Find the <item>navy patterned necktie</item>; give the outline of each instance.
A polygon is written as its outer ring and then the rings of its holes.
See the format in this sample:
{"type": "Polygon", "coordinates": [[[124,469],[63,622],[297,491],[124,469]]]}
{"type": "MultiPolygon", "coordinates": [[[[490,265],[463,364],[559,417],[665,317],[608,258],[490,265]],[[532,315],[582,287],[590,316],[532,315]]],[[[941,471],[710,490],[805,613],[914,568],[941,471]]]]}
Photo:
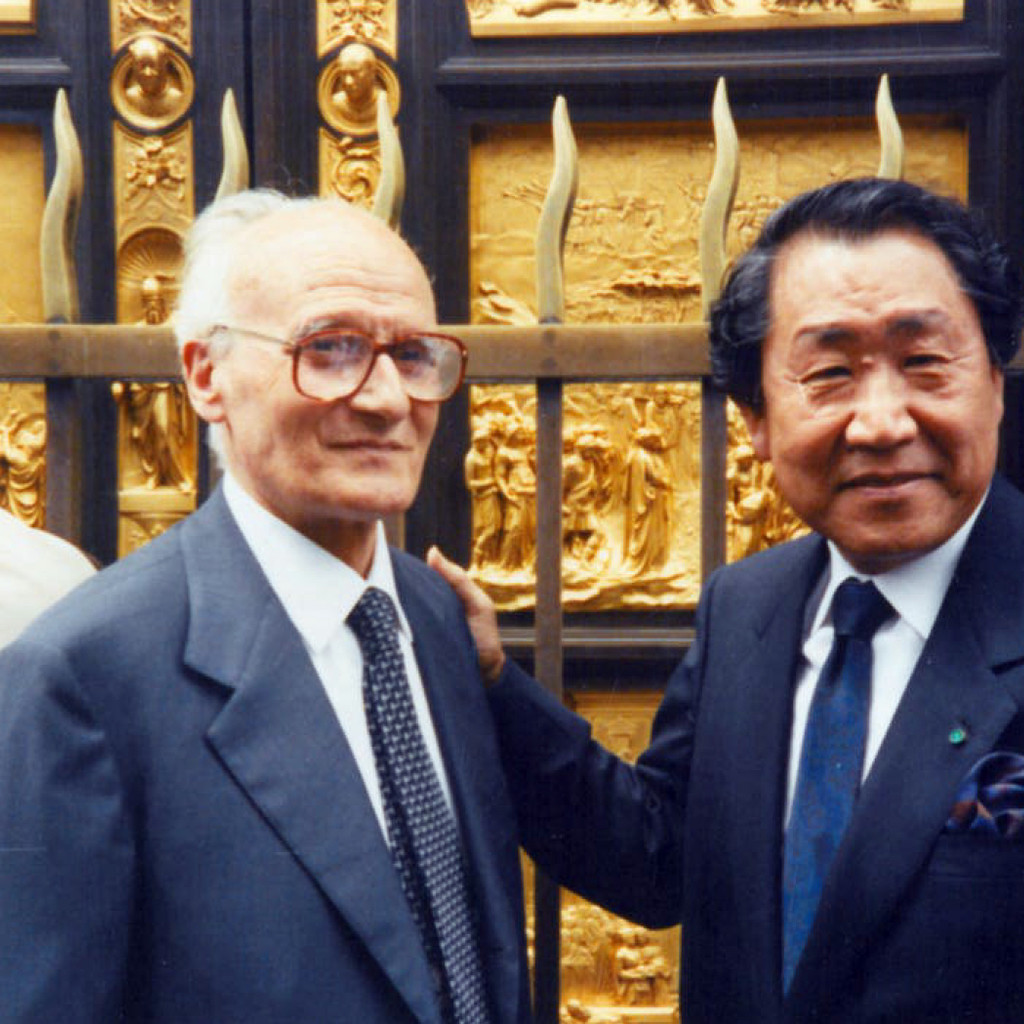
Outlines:
{"type": "Polygon", "coordinates": [[[870,695],[873,634],[894,612],[873,584],[850,578],[840,585],[833,598],[832,614],[835,636],[832,648],[817,683],[807,721],[790,820],[785,839],[783,882],[783,984],[787,990],[811,929],[826,875],[851,817],[860,786],[865,749],[870,695]]]}
{"type": "Polygon", "coordinates": [[[431,966],[443,1019],[450,1024],[486,1024],[488,1019],[483,969],[469,901],[464,862],[456,827],[419,728],[397,634],[398,624],[394,605],[386,592],[368,587],[346,620],[356,635],[364,658],[363,695],[371,743],[380,784],[392,856],[431,966]]]}

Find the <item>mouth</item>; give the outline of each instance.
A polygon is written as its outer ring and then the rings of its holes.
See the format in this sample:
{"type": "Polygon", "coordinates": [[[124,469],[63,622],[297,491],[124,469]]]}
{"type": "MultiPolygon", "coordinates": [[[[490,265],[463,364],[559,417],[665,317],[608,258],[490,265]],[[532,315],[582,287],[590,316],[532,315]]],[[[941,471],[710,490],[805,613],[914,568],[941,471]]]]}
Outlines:
{"type": "Polygon", "coordinates": [[[906,491],[923,482],[934,480],[936,474],[925,472],[893,472],[887,473],[876,472],[872,473],[860,473],[841,483],[838,490],[854,490],[862,492],[876,492],[882,494],[893,495],[906,491]]]}
{"type": "Polygon", "coordinates": [[[374,453],[383,453],[404,452],[408,450],[408,446],[398,441],[378,439],[345,439],[343,440],[331,440],[326,443],[330,449],[374,453]]]}

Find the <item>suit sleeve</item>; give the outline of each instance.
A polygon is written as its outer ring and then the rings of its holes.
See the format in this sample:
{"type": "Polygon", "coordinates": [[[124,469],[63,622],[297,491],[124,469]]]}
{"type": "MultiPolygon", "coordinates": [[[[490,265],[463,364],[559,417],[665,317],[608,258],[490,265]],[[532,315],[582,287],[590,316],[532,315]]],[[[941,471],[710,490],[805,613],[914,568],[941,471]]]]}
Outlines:
{"type": "Polygon", "coordinates": [[[593,740],[588,722],[564,707],[516,665],[508,661],[499,681],[489,690],[489,700],[498,731],[502,759],[515,805],[523,844],[530,856],[559,883],[620,915],[653,927],[666,927],[681,921],[685,810],[697,704],[705,655],[705,598],[697,615],[697,638],[670,680],[654,722],[651,744],[634,766],[621,760],[593,740]]]}
{"type": "Polygon", "coordinates": [[[122,783],[106,738],[63,656],[49,648],[19,641],[0,654],[0,1018],[22,1024],[101,1024],[120,1019],[134,888],[133,858],[122,783]]]}

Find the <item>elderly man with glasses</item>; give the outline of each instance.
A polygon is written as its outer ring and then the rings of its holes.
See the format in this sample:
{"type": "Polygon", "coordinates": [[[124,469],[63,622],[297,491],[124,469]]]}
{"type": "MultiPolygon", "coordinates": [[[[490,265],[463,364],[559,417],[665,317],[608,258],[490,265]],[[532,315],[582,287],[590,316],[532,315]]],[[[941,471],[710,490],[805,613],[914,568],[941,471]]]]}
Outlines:
{"type": "Polygon", "coordinates": [[[435,573],[386,544],[380,518],[407,510],[416,492],[441,403],[460,387],[467,353],[459,341],[436,332],[434,301],[425,271],[406,244],[378,220],[342,203],[251,192],[218,202],[197,220],[190,238],[176,327],[189,394],[225,470],[223,483],[199,511],[147,547],[100,574],[7,650],[0,670],[0,1017],[18,1022],[310,1022],[327,1020],[526,1024],[529,1008],[517,838],[472,643],[458,600],[435,573]]]}

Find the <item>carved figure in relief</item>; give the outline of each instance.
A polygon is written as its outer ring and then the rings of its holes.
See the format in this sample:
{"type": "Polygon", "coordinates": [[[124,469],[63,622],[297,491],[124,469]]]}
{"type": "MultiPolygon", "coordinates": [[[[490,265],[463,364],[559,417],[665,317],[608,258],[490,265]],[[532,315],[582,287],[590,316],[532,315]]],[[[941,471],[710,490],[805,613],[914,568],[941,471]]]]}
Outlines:
{"type": "Polygon", "coordinates": [[[602,431],[583,428],[566,434],[563,444],[563,517],[564,547],[567,555],[576,561],[587,565],[599,562],[601,554],[608,555],[605,546],[606,536],[600,525],[600,513],[606,509],[611,497],[608,471],[612,454],[612,445],[602,431]]]}
{"type": "Polygon", "coordinates": [[[566,9],[574,9],[578,6],[579,0],[528,0],[515,5],[515,12],[519,15],[525,17],[532,17],[551,10],[566,9]]]}
{"type": "Polygon", "coordinates": [[[169,382],[143,383],[134,382],[124,385],[119,382],[113,386],[114,395],[125,410],[128,422],[128,437],[131,448],[137,457],[141,471],[141,484],[148,490],[164,487],[174,487],[183,492],[189,492],[193,486],[192,474],[183,461],[189,434],[191,412],[181,384],[169,382]]]}
{"type": "Polygon", "coordinates": [[[43,499],[45,478],[46,421],[44,414],[32,413],[27,415],[14,409],[7,415],[0,426],[0,489],[4,495],[6,507],[20,520],[34,527],[43,527],[45,512],[43,499]]]}
{"type": "Polygon", "coordinates": [[[167,304],[165,282],[160,275],[151,274],[143,278],[140,288],[143,312],[143,317],[141,322],[147,325],[158,325],[167,321],[170,312],[167,304]]]}
{"type": "Polygon", "coordinates": [[[766,525],[772,499],[771,493],[762,486],[760,464],[755,460],[753,448],[748,444],[741,444],[734,450],[732,459],[727,471],[728,498],[726,509],[726,518],[730,541],[730,559],[735,560],[756,552],[765,546],[766,525]]]}
{"type": "Polygon", "coordinates": [[[337,56],[337,87],[332,94],[332,101],[342,118],[359,126],[374,127],[376,118],[377,74],[377,58],[369,46],[359,42],[346,45],[337,56]]]}
{"type": "Polygon", "coordinates": [[[474,433],[471,449],[467,454],[464,467],[466,481],[473,503],[473,543],[471,563],[477,567],[496,561],[499,555],[502,526],[502,511],[503,497],[497,481],[495,459],[497,447],[488,425],[486,424],[474,433]]]}
{"type": "Polygon", "coordinates": [[[157,37],[146,35],[138,38],[128,47],[132,62],[124,92],[126,100],[145,117],[163,117],[172,113],[180,107],[183,95],[182,85],[175,72],[170,47],[157,37]]]}
{"type": "Polygon", "coordinates": [[[572,998],[568,1000],[560,1011],[560,1024],[576,1024],[580,1022],[584,1024],[623,1024],[624,1017],[615,1010],[585,1006],[579,999],[572,998]]]}
{"type": "Polygon", "coordinates": [[[667,461],[665,439],[658,428],[645,426],[638,430],[626,462],[625,497],[627,519],[624,546],[625,564],[636,574],[662,567],[668,559],[671,536],[671,520],[673,489],[667,461]]]}
{"type": "Polygon", "coordinates": [[[513,426],[504,443],[499,447],[495,457],[496,479],[503,501],[501,538],[498,562],[501,567],[513,571],[532,568],[536,542],[536,519],[535,502],[536,492],[535,441],[532,429],[523,421],[513,426]]]}
{"type": "Polygon", "coordinates": [[[631,1006],[654,1006],[664,994],[671,976],[671,971],[659,945],[651,940],[650,933],[643,928],[626,926],[619,930],[620,944],[614,955],[615,963],[616,994],[620,1000],[631,1006]]]}

